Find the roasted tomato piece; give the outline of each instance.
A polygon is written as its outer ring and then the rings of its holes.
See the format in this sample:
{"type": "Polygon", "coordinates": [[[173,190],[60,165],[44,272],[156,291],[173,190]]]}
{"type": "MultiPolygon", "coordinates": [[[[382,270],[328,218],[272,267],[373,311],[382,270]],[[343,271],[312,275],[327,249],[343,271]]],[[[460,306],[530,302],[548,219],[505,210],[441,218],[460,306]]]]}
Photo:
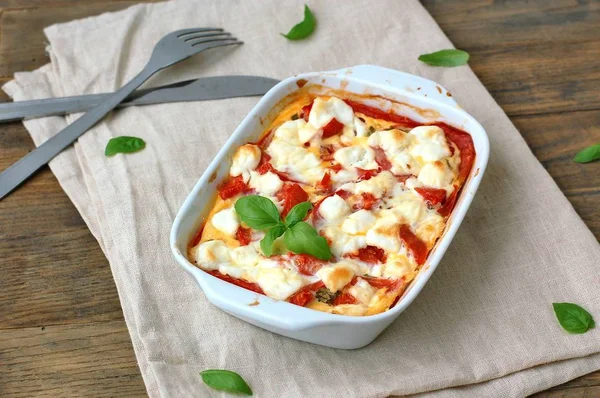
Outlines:
{"type": "Polygon", "coordinates": [[[458,193],[458,187],[454,186],[454,190],[443,205],[437,211],[440,215],[445,217],[449,215],[453,209],[457,199],[458,193]]]}
{"type": "Polygon", "coordinates": [[[317,281],[302,288],[288,298],[288,302],[297,305],[304,307],[314,298],[314,293],[319,289],[324,287],[324,283],[321,281],[317,281]]]}
{"type": "Polygon", "coordinates": [[[473,141],[471,135],[463,131],[454,128],[444,123],[434,124],[439,127],[444,131],[446,138],[457,146],[461,152],[460,154],[461,162],[459,166],[459,182],[462,184],[467,178],[473,165],[475,158],[475,150],[473,141]]]}
{"type": "Polygon", "coordinates": [[[329,173],[325,173],[321,181],[316,185],[316,189],[320,192],[324,193],[328,193],[331,191],[332,187],[331,175],[329,173]]]}
{"type": "Polygon", "coordinates": [[[353,204],[352,208],[355,212],[356,211],[363,209],[368,210],[372,209],[375,204],[376,204],[377,200],[375,196],[369,193],[366,193],[362,192],[360,198],[357,202],[353,204]]]}
{"type": "Polygon", "coordinates": [[[308,122],[310,112],[312,108],[313,104],[312,101],[311,103],[303,107],[301,111],[301,115],[300,115],[304,120],[308,122]]]}
{"type": "Polygon", "coordinates": [[[357,258],[362,261],[370,264],[385,263],[387,257],[384,250],[375,246],[370,246],[370,245],[363,248],[359,249],[356,254],[350,254],[346,256],[353,258],[357,258]]]}
{"type": "Polygon", "coordinates": [[[396,123],[400,126],[397,127],[405,127],[412,128],[418,126],[419,124],[412,120],[406,117],[395,114],[396,113],[389,112],[350,100],[344,100],[348,105],[352,107],[355,113],[361,113],[366,116],[371,117],[376,119],[380,119],[396,123]]]}
{"type": "Polygon", "coordinates": [[[337,173],[343,169],[342,165],[338,164],[336,164],[334,165],[330,167],[329,167],[333,172],[337,173]]]}
{"type": "Polygon", "coordinates": [[[262,149],[264,151],[270,144],[273,138],[273,130],[271,130],[268,132],[259,139],[260,140],[256,142],[256,145],[262,149]]]}
{"type": "Polygon", "coordinates": [[[318,270],[321,269],[326,262],[319,259],[313,256],[306,254],[299,254],[294,256],[294,261],[297,267],[299,272],[304,275],[315,275],[318,270]]]}
{"type": "Polygon", "coordinates": [[[446,190],[442,189],[432,188],[418,187],[414,189],[418,193],[428,202],[432,205],[440,204],[444,202],[446,198],[446,190]]]}
{"type": "Polygon", "coordinates": [[[336,296],[332,303],[333,307],[334,306],[345,304],[358,304],[359,302],[355,297],[348,293],[344,292],[343,292],[336,296]]]}
{"type": "Polygon", "coordinates": [[[322,137],[323,139],[331,137],[340,133],[343,129],[344,125],[336,119],[334,117],[332,120],[325,125],[322,129],[323,133],[322,137]]]}
{"type": "Polygon", "coordinates": [[[298,184],[292,183],[285,183],[281,189],[276,195],[277,199],[283,202],[283,209],[280,215],[283,217],[296,205],[303,202],[308,201],[308,195],[298,184]]]}
{"type": "Polygon", "coordinates": [[[367,170],[359,168],[356,168],[356,169],[358,173],[358,181],[368,180],[373,177],[377,175],[380,171],[377,169],[371,170],[367,170]]]}
{"type": "Polygon", "coordinates": [[[256,169],[257,172],[262,175],[266,174],[268,172],[273,170],[273,166],[269,163],[271,158],[268,154],[263,151],[261,157],[260,161],[256,169]]]}
{"type": "Polygon", "coordinates": [[[378,147],[372,149],[375,151],[375,160],[376,162],[382,170],[389,170],[393,167],[392,166],[391,162],[387,159],[385,152],[382,148],[378,147]]]}
{"type": "Polygon", "coordinates": [[[394,175],[395,178],[398,182],[405,183],[408,178],[414,177],[413,175],[409,174],[404,174],[402,175],[394,175]]]}
{"type": "Polygon", "coordinates": [[[320,154],[321,160],[326,161],[331,161],[335,158],[333,156],[335,152],[335,149],[330,145],[322,145],[320,149],[320,154]]]}
{"type": "Polygon", "coordinates": [[[257,293],[265,295],[265,294],[258,284],[246,281],[242,279],[232,277],[228,275],[220,273],[217,269],[213,271],[205,271],[208,273],[216,277],[225,281],[246,289],[257,293]]]}
{"type": "Polygon", "coordinates": [[[409,226],[405,224],[402,224],[399,232],[400,238],[406,245],[408,249],[412,254],[417,264],[421,265],[425,263],[427,257],[428,251],[426,244],[412,232],[409,226]]]}
{"type": "Polygon", "coordinates": [[[351,195],[352,197],[352,193],[348,191],[342,190],[338,190],[334,193],[337,195],[343,198],[344,199],[348,199],[351,195]]]}
{"type": "Polygon", "coordinates": [[[237,231],[236,233],[236,237],[239,242],[241,246],[245,246],[249,244],[251,241],[252,236],[252,232],[251,229],[242,227],[240,226],[237,231]]]}
{"type": "Polygon", "coordinates": [[[219,196],[224,200],[234,197],[243,192],[248,190],[249,188],[243,179],[242,175],[238,176],[229,178],[223,182],[218,186],[219,196]]]}
{"type": "Polygon", "coordinates": [[[365,280],[373,287],[377,289],[386,288],[389,290],[395,290],[400,288],[404,283],[402,279],[393,279],[381,278],[365,276],[360,277],[365,280]]]}

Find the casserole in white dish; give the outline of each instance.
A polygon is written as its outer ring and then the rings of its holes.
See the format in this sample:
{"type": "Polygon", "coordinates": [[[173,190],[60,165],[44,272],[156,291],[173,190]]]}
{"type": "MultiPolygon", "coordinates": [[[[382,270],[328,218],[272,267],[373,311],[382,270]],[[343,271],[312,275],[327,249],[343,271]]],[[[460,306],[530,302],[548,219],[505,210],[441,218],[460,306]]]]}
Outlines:
{"type": "Polygon", "coordinates": [[[171,246],[177,260],[197,281],[211,302],[228,313],[271,331],[293,338],[337,348],[353,349],[368,344],[408,306],[420,291],[441,259],[463,218],[482,177],[489,155],[489,143],[484,130],[475,120],[458,107],[447,91],[432,81],[404,73],[373,66],[358,66],[336,71],[304,74],[287,79],[268,92],[242,122],[208,168],[185,202],[175,220],[171,235],[171,246]],[[217,191],[217,185],[228,176],[233,152],[239,147],[249,142],[257,141],[285,98],[296,92],[312,86],[366,96],[365,104],[387,110],[391,107],[394,113],[407,117],[419,123],[441,122],[465,131],[471,135],[476,153],[475,161],[441,237],[431,251],[426,262],[412,282],[408,286],[395,306],[382,313],[361,317],[353,317],[315,311],[272,299],[218,279],[195,266],[187,258],[188,244],[211,210],[217,191]]]}

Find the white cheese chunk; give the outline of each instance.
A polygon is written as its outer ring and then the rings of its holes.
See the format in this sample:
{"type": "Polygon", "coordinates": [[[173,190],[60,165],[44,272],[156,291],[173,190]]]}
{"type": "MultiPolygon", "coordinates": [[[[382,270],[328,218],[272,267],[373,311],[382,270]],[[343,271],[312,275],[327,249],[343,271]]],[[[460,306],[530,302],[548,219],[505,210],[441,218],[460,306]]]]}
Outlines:
{"type": "Polygon", "coordinates": [[[319,207],[319,213],[322,218],[329,222],[335,222],[341,220],[351,212],[350,206],[346,203],[344,199],[337,195],[332,196],[328,197],[323,201],[319,207]]]}
{"type": "Polygon", "coordinates": [[[250,177],[250,171],[255,169],[259,164],[261,157],[261,152],[258,146],[251,144],[247,144],[238,148],[236,152],[234,153],[230,170],[230,175],[234,177],[242,175],[246,183],[250,177]]]}
{"type": "Polygon", "coordinates": [[[448,167],[445,162],[437,161],[436,162],[428,163],[422,168],[418,176],[418,180],[426,186],[430,187],[439,188],[443,188],[452,183],[453,177],[453,173],[448,167]]]}
{"type": "Polygon", "coordinates": [[[440,160],[451,155],[451,153],[443,131],[440,127],[434,126],[420,126],[412,129],[409,134],[417,138],[416,142],[411,146],[410,151],[411,155],[416,158],[420,158],[426,162],[431,162],[440,160]]]}
{"type": "Polygon", "coordinates": [[[235,278],[243,278],[245,273],[245,271],[243,268],[229,265],[220,265],[219,268],[219,273],[231,276],[235,278]]]}
{"type": "Polygon", "coordinates": [[[370,137],[369,135],[368,144],[372,147],[379,147],[383,149],[388,157],[391,157],[406,148],[411,142],[412,138],[400,130],[392,129],[393,130],[378,131],[374,132],[370,137]]]}
{"type": "Polygon", "coordinates": [[[373,150],[374,149],[357,146],[351,146],[338,149],[334,154],[334,159],[345,168],[349,169],[350,168],[356,167],[369,170],[378,168],[378,165],[375,161],[375,154],[373,150]]]}
{"type": "Polygon", "coordinates": [[[311,140],[316,134],[318,130],[311,124],[309,123],[305,123],[302,127],[298,129],[298,139],[301,144],[303,144],[311,140]]]}
{"type": "Polygon", "coordinates": [[[230,260],[230,250],[222,240],[214,240],[201,243],[193,249],[193,255],[197,264],[201,266],[204,269],[213,270],[217,270],[221,264],[228,264],[230,260]]]}
{"type": "Polygon", "coordinates": [[[358,117],[354,117],[354,128],[355,136],[358,137],[367,137],[368,135],[368,130],[365,123],[361,121],[358,117]]]}
{"type": "Polygon", "coordinates": [[[405,255],[401,254],[389,254],[386,264],[384,266],[382,276],[386,278],[394,278],[398,279],[409,276],[414,272],[416,268],[416,264],[411,262],[405,255]]]}
{"type": "Polygon", "coordinates": [[[396,201],[393,211],[398,215],[402,223],[414,225],[422,219],[427,211],[427,206],[424,201],[420,199],[413,195],[414,199],[408,199],[407,195],[404,195],[404,200],[396,201]]]}
{"type": "Polygon", "coordinates": [[[324,174],[324,170],[321,165],[321,161],[319,157],[302,146],[294,146],[280,139],[274,139],[267,149],[267,153],[271,156],[271,164],[278,170],[290,174],[291,178],[298,181],[309,183],[318,183],[324,174]]]}
{"type": "Polygon", "coordinates": [[[338,172],[333,174],[331,177],[332,181],[336,183],[344,183],[352,181],[358,179],[358,174],[356,170],[357,169],[353,169],[347,170],[348,169],[343,169],[338,172]]]}
{"type": "Polygon", "coordinates": [[[355,274],[357,268],[352,263],[342,260],[332,266],[327,266],[320,269],[316,274],[323,282],[327,288],[332,292],[336,292],[346,286],[351,281],[355,274]]]}
{"type": "Polygon", "coordinates": [[[376,293],[376,289],[373,288],[368,282],[363,279],[359,277],[356,282],[352,287],[348,289],[348,292],[357,299],[360,303],[368,305],[371,300],[376,293]]]}
{"type": "Polygon", "coordinates": [[[254,267],[258,262],[260,258],[259,254],[255,245],[251,243],[251,244],[245,246],[241,246],[231,250],[231,262],[235,265],[241,267],[254,267]]]}
{"type": "Polygon", "coordinates": [[[303,128],[308,123],[303,119],[299,119],[291,121],[287,121],[283,123],[276,129],[274,133],[274,137],[282,140],[290,144],[295,146],[300,145],[299,135],[298,133],[299,129],[303,128]]]}
{"type": "Polygon", "coordinates": [[[353,193],[358,194],[365,193],[369,193],[373,195],[377,198],[383,197],[386,193],[391,192],[393,188],[396,181],[393,175],[388,171],[383,171],[374,177],[373,177],[368,180],[362,181],[355,184],[353,193]]]}
{"type": "Polygon", "coordinates": [[[397,153],[391,157],[390,156],[390,161],[392,164],[391,172],[397,175],[403,175],[407,174],[418,175],[421,167],[415,158],[413,158],[409,152],[405,150],[397,153]]]}
{"type": "Polygon", "coordinates": [[[381,248],[388,252],[396,252],[400,249],[399,230],[399,226],[398,222],[395,218],[386,217],[382,218],[379,218],[373,227],[366,234],[366,244],[381,248]]]}
{"type": "Polygon", "coordinates": [[[376,223],[376,218],[371,211],[363,209],[349,215],[343,222],[342,225],[342,231],[349,234],[363,234],[376,223]]]}
{"type": "Polygon", "coordinates": [[[211,221],[212,225],[218,230],[230,236],[235,235],[240,225],[239,218],[234,208],[232,207],[220,211],[212,216],[211,221]]]}
{"type": "Polygon", "coordinates": [[[326,101],[320,98],[315,99],[309,115],[309,123],[318,129],[323,127],[329,123],[334,118],[339,122],[347,126],[353,127],[354,112],[351,107],[342,100],[336,97],[332,97],[326,101]]]}
{"type": "Polygon", "coordinates": [[[278,175],[270,171],[262,175],[254,171],[250,173],[250,178],[249,185],[252,189],[256,190],[257,194],[263,196],[273,196],[280,190],[283,185],[283,181],[279,177],[278,175]]]}
{"type": "Polygon", "coordinates": [[[256,282],[267,295],[275,299],[282,300],[286,299],[303,286],[304,280],[297,271],[281,267],[261,267],[261,263],[259,263],[260,270],[258,272],[256,276],[256,282]]]}
{"type": "Polygon", "coordinates": [[[338,257],[342,257],[344,254],[355,253],[360,249],[367,246],[365,236],[361,235],[351,235],[346,233],[341,230],[338,224],[331,224],[333,225],[328,225],[322,229],[324,235],[331,240],[330,248],[334,256],[338,257]]]}

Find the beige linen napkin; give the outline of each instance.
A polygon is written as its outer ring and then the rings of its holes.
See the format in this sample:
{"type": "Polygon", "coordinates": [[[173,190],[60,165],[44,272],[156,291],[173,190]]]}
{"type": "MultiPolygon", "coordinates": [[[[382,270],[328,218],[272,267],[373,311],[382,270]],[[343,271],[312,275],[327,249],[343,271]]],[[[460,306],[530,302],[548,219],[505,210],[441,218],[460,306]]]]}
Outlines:
{"type": "MultiPolygon", "coordinates": [[[[568,301],[582,304],[600,320],[600,247],[546,171],[534,157],[513,125],[468,67],[433,68],[416,61],[419,54],[453,46],[418,1],[326,1],[309,3],[318,18],[318,30],[307,40],[292,43],[279,36],[301,18],[303,2],[179,1],[130,7],[129,9],[46,28],[52,63],[34,72],[20,73],[3,88],[17,100],[117,90],[143,66],[158,38],[175,29],[199,26],[223,26],[247,42],[243,47],[213,50],[162,72],[149,82],[154,85],[201,76],[232,74],[253,74],[282,78],[299,72],[324,70],[369,63],[421,75],[441,83],[488,131],[492,150],[488,170],[473,204],[446,256],[419,298],[371,345],[355,351],[336,350],[287,339],[257,328],[215,309],[191,279],[172,259],[168,241],[171,223],[183,200],[222,144],[258,99],[251,98],[126,108],[111,115],[81,138],[75,146],[51,161],[51,168],[99,242],[109,260],[139,363],[150,397],[221,396],[203,385],[197,372],[209,368],[226,368],[242,373],[259,397],[374,397],[421,393],[444,397],[524,396],[600,368],[600,327],[582,335],[567,335],[556,322],[550,303],[568,301]],[[104,158],[103,151],[108,139],[122,134],[144,137],[148,147],[140,153],[104,158]]],[[[74,118],[53,117],[24,123],[38,145],[74,118]]]]}

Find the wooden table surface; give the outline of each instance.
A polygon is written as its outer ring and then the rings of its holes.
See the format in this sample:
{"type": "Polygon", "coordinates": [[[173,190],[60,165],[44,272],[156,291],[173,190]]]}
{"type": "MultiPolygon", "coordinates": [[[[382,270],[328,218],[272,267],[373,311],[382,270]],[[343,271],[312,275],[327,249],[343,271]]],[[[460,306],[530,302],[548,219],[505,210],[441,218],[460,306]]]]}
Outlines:
{"type": "MultiPolygon", "coordinates": [[[[128,397],[145,396],[145,389],[136,362],[108,262],[77,211],[47,167],[0,204],[0,396],[21,397],[44,396],[128,397]]],[[[456,46],[471,53],[471,66],[520,131],[535,154],[552,176],[596,237],[600,237],[600,162],[584,165],[573,163],[572,158],[579,149],[600,141],[600,1],[568,1],[495,2],[489,1],[427,1],[423,3],[456,46]]],[[[124,8],[137,2],[124,0],[0,0],[0,84],[8,81],[15,72],[35,69],[48,62],[42,28],[51,24],[124,8]]],[[[0,169],[4,169],[35,147],[20,122],[0,125],[0,169]]],[[[596,372],[541,393],[537,397],[600,397],[600,372],[596,372]]]]}

